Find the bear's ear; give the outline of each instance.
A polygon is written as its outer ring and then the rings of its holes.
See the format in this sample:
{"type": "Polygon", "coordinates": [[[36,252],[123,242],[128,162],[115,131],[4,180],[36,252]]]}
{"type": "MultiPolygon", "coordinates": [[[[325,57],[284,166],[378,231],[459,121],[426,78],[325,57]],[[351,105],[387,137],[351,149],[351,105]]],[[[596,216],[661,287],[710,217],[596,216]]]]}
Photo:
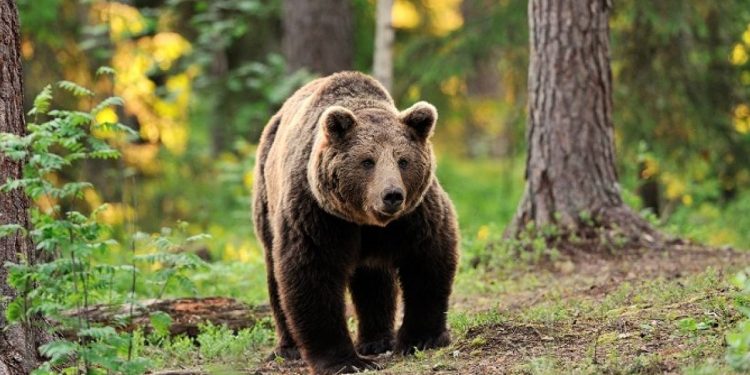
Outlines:
{"type": "Polygon", "coordinates": [[[401,112],[400,116],[403,123],[414,130],[421,139],[424,140],[428,139],[432,134],[438,116],[436,108],[431,104],[423,101],[419,101],[409,108],[401,112]]]}
{"type": "Polygon", "coordinates": [[[341,140],[353,129],[356,124],[356,119],[353,113],[349,110],[340,106],[332,106],[325,110],[321,117],[322,127],[329,139],[334,140],[341,140]]]}

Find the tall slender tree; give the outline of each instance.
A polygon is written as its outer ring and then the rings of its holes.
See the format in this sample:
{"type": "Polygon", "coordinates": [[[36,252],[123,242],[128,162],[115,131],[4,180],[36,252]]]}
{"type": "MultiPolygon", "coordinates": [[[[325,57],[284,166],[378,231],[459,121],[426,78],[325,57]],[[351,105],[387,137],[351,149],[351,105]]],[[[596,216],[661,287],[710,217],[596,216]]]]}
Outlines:
{"type": "Polygon", "coordinates": [[[529,120],[527,130],[528,147],[525,192],[510,230],[517,233],[530,221],[539,226],[553,224],[567,230],[578,231],[593,227],[615,229],[629,238],[634,244],[647,245],[658,239],[658,234],[646,221],[623,203],[615,163],[615,153],[612,114],[612,80],[609,45],[609,15],[612,0],[530,0],[529,5],[530,39],[531,55],[528,84],[529,96],[529,120]]]}
{"type": "Polygon", "coordinates": [[[315,73],[326,75],[343,70],[352,69],[354,58],[353,37],[354,33],[352,7],[349,0],[283,0],[283,10],[282,17],[283,29],[282,48],[290,70],[305,68],[315,73]]]}
{"type": "MultiPolygon", "coordinates": [[[[0,0],[0,133],[25,134],[25,123],[23,105],[23,87],[18,14],[16,3],[12,0],[0,0]]],[[[7,269],[0,265],[0,375],[28,374],[39,364],[40,360],[37,349],[47,337],[36,320],[23,324],[9,325],[5,318],[5,310],[9,300],[15,298],[16,293],[7,283],[7,269]]],[[[28,228],[29,224],[28,210],[30,201],[21,189],[5,193],[0,193],[0,225],[15,224],[28,228]]],[[[37,255],[29,237],[17,234],[0,238],[0,264],[19,262],[20,256],[25,258],[32,263],[37,255]]],[[[9,179],[21,178],[23,163],[10,160],[0,154],[0,185],[9,179]]]]}

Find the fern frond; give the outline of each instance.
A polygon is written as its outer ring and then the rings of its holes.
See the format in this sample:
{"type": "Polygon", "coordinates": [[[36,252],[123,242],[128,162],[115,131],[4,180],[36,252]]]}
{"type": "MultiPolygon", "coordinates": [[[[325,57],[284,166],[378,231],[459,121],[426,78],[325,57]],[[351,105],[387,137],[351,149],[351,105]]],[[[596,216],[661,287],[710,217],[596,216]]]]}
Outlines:
{"type": "Polygon", "coordinates": [[[64,80],[59,82],[58,81],[58,86],[64,90],[69,92],[77,97],[92,96],[95,94],[92,91],[82,86],[70,81],[64,80]]]}
{"type": "Polygon", "coordinates": [[[42,90],[35,98],[33,107],[29,113],[29,115],[44,114],[48,112],[51,105],[52,97],[52,86],[47,84],[42,90]]]}
{"type": "Polygon", "coordinates": [[[98,68],[96,72],[96,76],[98,77],[102,75],[108,75],[113,77],[117,74],[116,70],[111,67],[107,66],[102,66],[98,68]]]}

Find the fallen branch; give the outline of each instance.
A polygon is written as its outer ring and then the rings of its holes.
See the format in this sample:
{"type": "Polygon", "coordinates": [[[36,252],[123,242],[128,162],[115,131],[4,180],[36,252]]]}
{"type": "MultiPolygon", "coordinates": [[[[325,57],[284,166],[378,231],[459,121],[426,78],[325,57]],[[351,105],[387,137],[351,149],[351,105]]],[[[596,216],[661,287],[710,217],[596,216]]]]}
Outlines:
{"type": "MultiPolygon", "coordinates": [[[[168,313],[172,320],[169,330],[171,336],[185,335],[189,337],[196,337],[199,332],[199,325],[210,322],[215,325],[225,325],[230,329],[234,331],[252,327],[256,322],[270,313],[270,309],[268,305],[254,306],[249,306],[234,299],[221,297],[210,297],[208,298],[187,298],[143,301],[133,305],[133,317],[130,321],[130,305],[113,306],[109,305],[96,305],[83,309],[68,312],[66,316],[70,318],[81,318],[95,324],[102,324],[116,327],[120,331],[129,332],[137,328],[141,328],[147,333],[153,331],[150,319],[151,315],[158,312],[168,313]]],[[[73,339],[77,336],[74,330],[67,329],[60,332],[65,338],[73,339]]]]}

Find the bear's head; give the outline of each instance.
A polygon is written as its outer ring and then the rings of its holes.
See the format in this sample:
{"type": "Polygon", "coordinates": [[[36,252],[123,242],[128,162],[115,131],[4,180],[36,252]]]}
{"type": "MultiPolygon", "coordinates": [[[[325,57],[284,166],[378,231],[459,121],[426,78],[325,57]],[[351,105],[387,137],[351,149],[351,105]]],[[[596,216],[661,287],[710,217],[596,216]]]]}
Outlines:
{"type": "Polygon", "coordinates": [[[384,108],[366,108],[353,111],[336,105],[327,108],[322,114],[308,166],[308,182],[317,201],[326,211],[357,224],[383,226],[411,211],[418,206],[431,182],[434,168],[434,157],[429,139],[437,119],[437,112],[434,106],[425,102],[419,102],[401,113],[384,108]]]}

